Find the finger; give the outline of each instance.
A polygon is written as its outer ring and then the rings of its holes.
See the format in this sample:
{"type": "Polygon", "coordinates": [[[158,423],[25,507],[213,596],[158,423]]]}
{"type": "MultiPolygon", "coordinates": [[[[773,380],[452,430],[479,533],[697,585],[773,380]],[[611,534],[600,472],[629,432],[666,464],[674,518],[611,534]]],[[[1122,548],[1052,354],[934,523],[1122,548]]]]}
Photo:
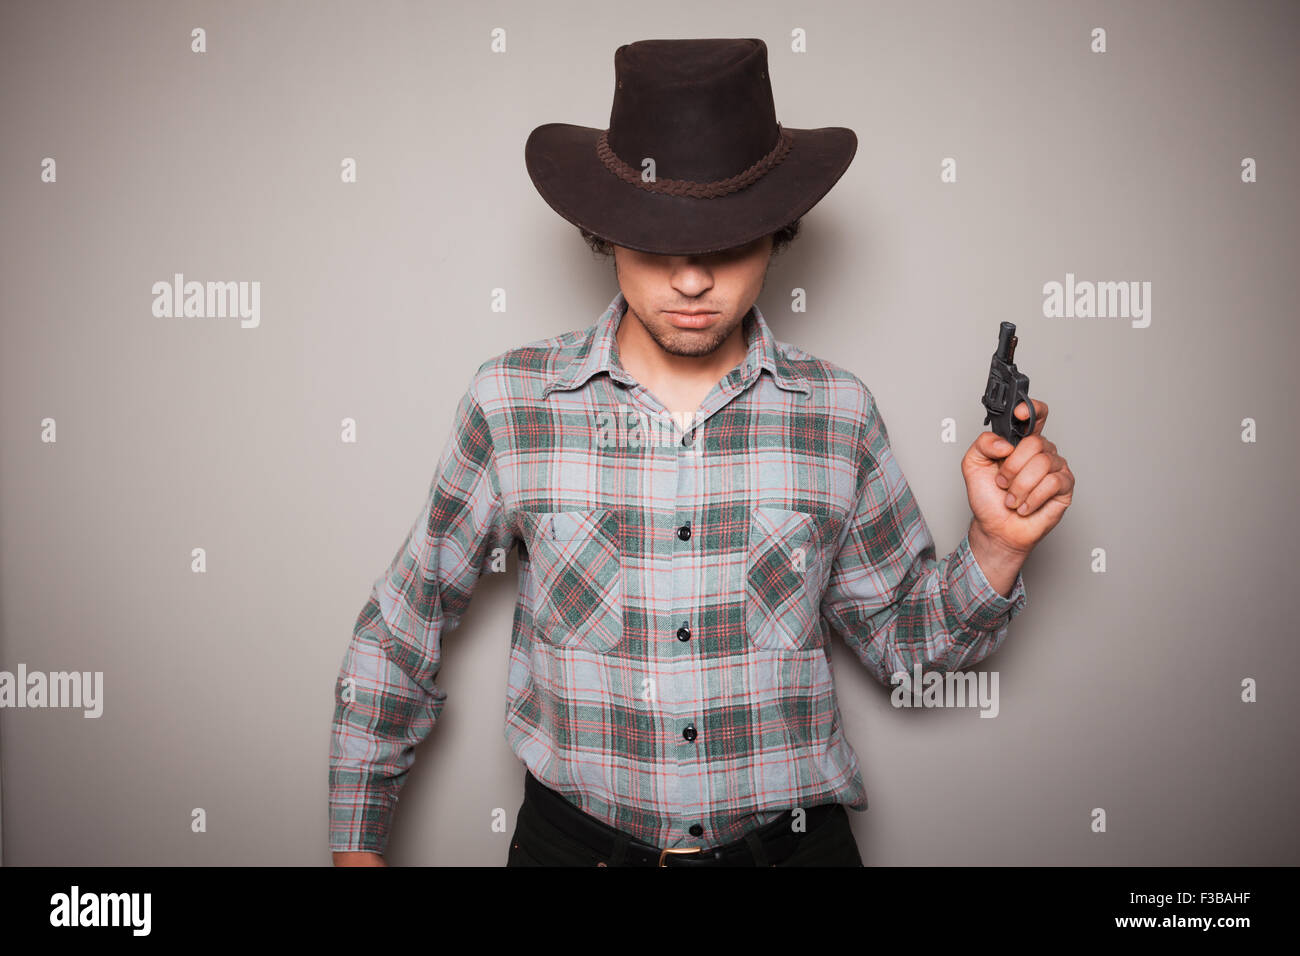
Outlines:
{"type": "Polygon", "coordinates": [[[1009,486],[1019,472],[1031,458],[1043,451],[1047,440],[1038,434],[1031,434],[1020,439],[1014,450],[1002,462],[998,474],[1007,481],[1009,486]]]}
{"type": "MultiPolygon", "coordinates": [[[[1044,402],[1031,397],[1029,401],[1033,402],[1035,413],[1035,423],[1032,433],[1036,434],[1042,430],[1049,413],[1048,405],[1044,402]]],[[[1021,401],[1013,411],[1016,417],[1022,420],[1029,420],[1029,411],[1026,403],[1021,401]]]]}
{"type": "MultiPolygon", "coordinates": [[[[1019,471],[1014,461],[1009,467],[1005,460],[995,476],[995,483],[1004,490],[1009,489],[1012,481],[1019,471]]],[[[1039,445],[1039,453],[1045,453],[1052,456],[1057,456],[1057,447],[1054,443],[1039,436],[1027,436],[1016,449],[1023,447],[1032,448],[1024,444],[1032,437],[1039,445]]]]}
{"type": "MultiPolygon", "coordinates": [[[[1045,419],[1049,413],[1048,405],[1044,402],[1030,397],[1029,401],[1033,403],[1035,410],[1036,422],[1045,419]]],[[[1026,421],[1030,415],[1025,401],[1018,403],[1014,411],[1016,417],[1026,421]]]]}
{"type": "Polygon", "coordinates": [[[1069,490],[1067,484],[1072,486],[1072,480],[1067,483],[1062,470],[1048,472],[1031,490],[1017,509],[1017,513],[1023,516],[1031,515],[1047,502],[1069,490]]]}
{"type": "Polygon", "coordinates": [[[1075,485],[1075,477],[1069,468],[1067,460],[1062,458],[1062,466],[1060,470],[1056,472],[1062,484],[1061,491],[1057,494],[1063,494],[1072,495],[1075,485]]]}
{"type": "Polygon", "coordinates": [[[1052,497],[1070,493],[1074,486],[1074,477],[1065,458],[1053,452],[1051,465],[1046,475],[1026,493],[1020,496],[1020,502],[1015,508],[1023,514],[1031,513],[1052,497]],[[1042,483],[1049,478],[1054,478],[1059,484],[1051,494],[1043,495],[1038,491],[1040,487],[1047,488],[1042,483]],[[1027,505],[1026,511],[1019,510],[1027,505]]]}
{"type": "Polygon", "coordinates": [[[1032,491],[1055,467],[1057,460],[1056,456],[1041,452],[1029,459],[1011,482],[1007,490],[1006,503],[1007,507],[1018,510],[1026,501],[1028,496],[1032,491]]]}

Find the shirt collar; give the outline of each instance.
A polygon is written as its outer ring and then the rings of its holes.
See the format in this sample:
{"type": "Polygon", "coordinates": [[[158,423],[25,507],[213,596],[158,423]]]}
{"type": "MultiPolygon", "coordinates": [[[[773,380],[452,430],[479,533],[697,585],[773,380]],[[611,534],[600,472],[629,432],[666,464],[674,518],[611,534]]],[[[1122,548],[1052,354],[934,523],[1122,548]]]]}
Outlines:
{"type": "MultiPolygon", "coordinates": [[[[606,372],[613,379],[629,386],[637,383],[620,364],[615,334],[627,308],[627,301],[620,290],[596,323],[587,330],[573,359],[560,367],[546,382],[542,392],[544,399],[553,389],[576,389],[598,372],[606,372]]],[[[796,369],[774,338],[758,306],[754,304],[743,321],[747,345],[746,359],[729,376],[730,381],[739,383],[742,390],[752,384],[764,368],[768,370],[779,388],[811,394],[811,388],[807,381],[796,369]]]]}

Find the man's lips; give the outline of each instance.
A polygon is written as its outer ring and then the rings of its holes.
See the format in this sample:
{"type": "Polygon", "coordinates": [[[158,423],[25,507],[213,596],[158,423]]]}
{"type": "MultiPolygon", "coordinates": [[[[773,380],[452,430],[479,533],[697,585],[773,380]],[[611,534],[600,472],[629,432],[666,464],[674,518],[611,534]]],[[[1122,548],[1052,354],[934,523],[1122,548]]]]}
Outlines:
{"type": "Polygon", "coordinates": [[[673,324],[682,328],[702,328],[711,323],[720,313],[709,311],[685,312],[665,311],[664,313],[673,324]]]}

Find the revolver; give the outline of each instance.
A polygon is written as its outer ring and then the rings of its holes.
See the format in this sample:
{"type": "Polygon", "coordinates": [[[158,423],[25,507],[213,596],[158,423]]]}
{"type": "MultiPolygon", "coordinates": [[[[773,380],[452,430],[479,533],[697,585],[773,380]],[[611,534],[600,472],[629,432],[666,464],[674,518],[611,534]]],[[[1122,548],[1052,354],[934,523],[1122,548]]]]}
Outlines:
{"type": "Polygon", "coordinates": [[[992,357],[989,374],[982,402],[987,412],[984,425],[992,424],[992,431],[1015,447],[1021,438],[1032,433],[1036,420],[1034,406],[1028,395],[1029,378],[1018,371],[1013,361],[1015,348],[1019,338],[1015,337],[1016,325],[1003,321],[1000,327],[997,349],[992,357]],[[1026,404],[1029,414],[1028,420],[1023,422],[1014,416],[1014,410],[1022,401],[1026,404]]]}

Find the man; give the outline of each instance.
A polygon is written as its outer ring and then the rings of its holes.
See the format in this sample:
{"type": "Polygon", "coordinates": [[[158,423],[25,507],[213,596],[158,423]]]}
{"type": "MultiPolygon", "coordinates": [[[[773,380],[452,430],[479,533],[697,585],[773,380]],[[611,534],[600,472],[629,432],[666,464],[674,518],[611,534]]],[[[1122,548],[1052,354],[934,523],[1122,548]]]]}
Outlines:
{"type": "Polygon", "coordinates": [[[596,247],[612,246],[620,291],[595,326],[515,348],[482,364],[463,397],[424,510],[361,613],[340,674],[332,741],[331,844],[337,864],[382,864],[393,806],[412,755],[442,711],[441,638],[463,615],[478,577],[518,546],[520,587],[512,638],[505,727],[507,740],[528,771],[507,865],[863,865],[844,808],[867,808],[858,760],[843,734],[829,663],[831,637],[837,634],[881,682],[914,667],[945,672],[980,661],[999,646],[1026,599],[1020,566],[1069,505],[1075,478],[1042,431],[1049,409],[1037,400],[1035,430],[1014,446],[985,431],[961,462],[973,521],[959,546],[942,560],[889,445],[883,419],[868,388],[853,374],[774,338],[755,303],[773,251],[846,170],[857,146],[851,129],[785,129],[775,118],[764,44],[757,40],[676,40],[625,44],[615,54],[616,91],[608,131],[552,123],[532,131],[524,154],[541,196],[596,247]]]}

